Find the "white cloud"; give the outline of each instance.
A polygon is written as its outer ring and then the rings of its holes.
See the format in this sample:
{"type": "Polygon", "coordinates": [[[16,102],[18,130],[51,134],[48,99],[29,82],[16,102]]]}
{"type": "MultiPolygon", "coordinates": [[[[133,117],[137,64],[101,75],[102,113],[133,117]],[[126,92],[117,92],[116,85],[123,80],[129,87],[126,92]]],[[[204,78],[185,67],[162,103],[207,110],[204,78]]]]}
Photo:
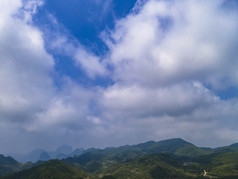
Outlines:
{"type": "Polygon", "coordinates": [[[101,63],[99,57],[88,52],[85,49],[79,48],[76,51],[76,53],[74,59],[75,59],[77,64],[82,66],[83,68],[89,76],[89,77],[94,78],[96,76],[105,76],[107,74],[107,70],[106,69],[105,64],[101,63]]]}
{"type": "Polygon", "coordinates": [[[161,85],[187,80],[200,80],[216,87],[222,83],[221,79],[229,80],[233,85],[237,85],[236,71],[238,54],[235,48],[237,44],[236,31],[238,27],[237,19],[238,17],[236,12],[227,10],[221,7],[222,1],[211,2],[203,1],[162,1],[152,0],[147,2],[138,14],[131,14],[128,17],[117,22],[115,30],[111,33],[110,37],[114,41],[107,41],[111,51],[111,62],[115,69],[115,80],[123,81],[125,83],[134,83],[146,85],[161,85]]]}
{"type": "Polygon", "coordinates": [[[112,113],[114,118],[126,118],[121,114],[129,114],[128,118],[132,116],[139,118],[143,117],[156,116],[170,115],[179,117],[180,115],[184,115],[189,114],[198,108],[205,108],[210,105],[219,102],[219,100],[216,96],[212,95],[209,91],[200,84],[195,83],[193,84],[178,84],[161,88],[153,89],[155,88],[148,88],[136,86],[125,86],[115,85],[107,89],[104,93],[102,105],[108,108],[109,113],[112,113]],[[120,115],[116,116],[117,112],[120,115]]]}
{"type": "MultiPolygon", "coordinates": [[[[109,87],[104,91],[100,105],[102,109],[102,115],[107,122],[108,128],[112,128],[118,133],[122,133],[132,140],[154,138],[159,139],[173,137],[182,137],[200,144],[212,146],[219,144],[227,144],[226,140],[218,135],[216,131],[234,125],[232,121],[238,117],[236,96],[233,100],[224,100],[215,94],[214,89],[225,89],[231,86],[237,86],[237,68],[238,56],[236,48],[238,41],[236,34],[238,27],[238,13],[222,5],[224,1],[204,1],[190,0],[176,1],[151,0],[147,2],[139,2],[132,13],[125,18],[117,21],[114,30],[108,33],[104,32],[104,38],[110,50],[108,63],[114,67],[112,78],[116,81],[114,85],[109,87]],[[211,144],[211,139],[216,142],[211,144]]],[[[120,141],[127,140],[121,136],[120,141]]],[[[118,138],[115,131],[115,138],[118,138]]]]}
{"type": "Polygon", "coordinates": [[[87,118],[91,113],[89,108],[89,104],[93,101],[96,96],[92,90],[84,88],[73,82],[69,79],[65,79],[65,84],[62,91],[58,92],[56,97],[52,98],[48,106],[46,106],[45,110],[37,114],[37,120],[33,121],[28,124],[27,130],[32,131],[44,131],[56,126],[60,129],[61,128],[70,130],[74,131],[75,130],[86,130],[90,127],[90,121],[88,122],[87,118]]]}
{"type": "Polygon", "coordinates": [[[88,90],[69,80],[62,79],[65,84],[60,88],[56,87],[53,74],[56,75],[54,58],[46,51],[45,44],[44,34],[36,27],[32,21],[32,17],[38,6],[42,5],[42,1],[24,1],[24,3],[20,0],[9,1],[7,0],[1,0],[0,3],[0,93],[0,120],[1,128],[7,127],[0,132],[0,136],[2,136],[1,144],[0,153],[8,148],[15,150],[14,144],[20,145],[20,141],[24,139],[23,144],[26,150],[33,147],[43,147],[50,144],[54,139],[54,145],[60,145],[65,141],[69,141],[70,131],[78,131],[78,133],[91,127],[93,123],[86,119],[89,112],[89,105],[95,95],[91,90],[88,90]],[[55,136],[52,136],[54,130],[55,136]],[[38,142],[34,142],[38,139],[38,142]]]}
{"type": "Polygon", "coordinates": [[[37,12],[37,8],[38,10],[39,6],[41,6],[45,3],[41,0],[30,0],[28,1],[24,1],[26,2],[22,5],[24,5],[22,9],[23,10],[19,10],[19,15],[22,16],[22,17],[26,23],[31,23],[32,21],[32,15],[36,14],[37,12]]]}
{"type": "MultiPolygon", "coordinates": [[[[148,140],[158,140],[173,137],[181,137],[197,144],[213,146],[225,144],[236,141],[237,112],[238,104],[237,97],[225,101],[215,94],[214,88],[227,88],[231,86],[237,86],[237,61],[238,56],[236,48],[238,44],[238,38],[236,34],[238,29],[238,16],[236,11],[222,6],[222,1],[189,0],[177,1],[152,0],[146,1],[138,1],[137,5],[126,18],[118,20],[113,31],[103,33],[109,49],[105,59],[94,54],[84,47],[70,34],[59,32],[60,25],[54,17],[50,16],[56,27],[56,32],[49,32],[54,36],[49,37],[33,25],[32,15],[37,12],[37,7],[42,5],[42,1],[27,1],[23,3],[19,0],[1,0],[0,5],[0,112],[1,139],[12,137],[7,130],[1,130],[6,127],[19,137],[21,133],[27,141],[24,141],[24,145],[46,146],[57,145],[65,141],[71,144],[80,144],[87,147],[92,146],[101,147],[111,145],[120,145],[128,143],[137,143],[148,140]],[[49,51],[68,56],[93,79],[99,76],[113,79],[115,84],[104,87],[83,87],[66,77],[60,82],[64,83],[61,88],[57,88],[53,77],[55,65],[54,59],[45,48],[46,44],[49,51]],[[107,66],[111,66],[111,71],[107,70],[107,66]],[[228,139],[231,134],[232,139],[228,139]]],[[[17,136],[16,140],[21,140],[17,136]]],[[[5,140],[0,140],[5,144],[5,140]]]]}
{"type": "MultiPolygon", "coordinates": [[[[2,21],[6,20],[0,29],[0,52],[1,56],[0,75],[0,94],[1,118],[7,120],[11,119],[19,122],[23,120],[28,120],[33,117],[35,112],[44,108],[44,103],[47,103],[49,97],[54,89],[50,75],[52,69],[54,64],[53,58],[44,50],[44,42],[40,31],[32,26],[27,24],[21,19],[15,16],[20,5],[19,1],[15,1],[16,8],[9,8],[13,11],[2,12],[1,17],[2,21]],[[7,17],[3,16],[7,14],[7,17]]],[[[0,1],[7,6],[13,5],[7,1],[0,1]]]]}

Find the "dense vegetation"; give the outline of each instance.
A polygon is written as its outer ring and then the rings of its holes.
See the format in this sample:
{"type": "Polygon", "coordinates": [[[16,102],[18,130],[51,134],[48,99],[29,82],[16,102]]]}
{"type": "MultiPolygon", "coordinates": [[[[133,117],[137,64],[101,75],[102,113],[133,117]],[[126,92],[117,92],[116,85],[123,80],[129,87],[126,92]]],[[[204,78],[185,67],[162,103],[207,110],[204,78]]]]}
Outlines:
{"type": "Polygon", "coordinates": [[[200,148],[181,139],[172,139],[170,140],[155,142],[151,141],[137,145],[129,146],[124,146],[116,148],[107,148],[102,150],[98,149],[90,149],[85,151],[80,156],[67,158],[60,161],[58,160],[50,160],[44,163],[40,162],[33,164],[23,165],[11,158],[6,158],[2,156],[0,163],[2,166],[9,167],[6,173],[0,173],[3,175],[15,172],[24,169],[21,167],[30,168],[11,175],[5,176],[3,178],[8,179],[17,178],[21,179],[42,178],[99,178],[107,179],[120,178],[144,178],[149,179],[164,178],[169,179],[204,178],[204,169],[207,172],[205,178],[213,177],[216,178],[238,178],[238,145],[234,144],[229,146],[214,149],[206,148],[200,148]]]}
{"type": "Polygon", "coordinates": [[[18,171],[20,171],[22,167],[21,164],[12,158],[10,157],[5,157],[2,155],[0,155],[0,175],[4,175],[18,171]]]}
{"type": "Polygon", "coordinates": [[[154,153],[162,153],[170,155],[173,155],[181,157],[196,157],[211,153],[201,149],[192,144],[185,141],[181,139],[169,139],[171,140],[166,140],[158,142],[154,142],[152,141],[132,146],[124,146],[116,148],[107,148],[103,150],[96,149],[92,149],[87,151],[81,155],[77,157],[70,157],[66,159],[61,160],[73,166],[78,166],[78,163],[82,169],[88,172],[94,172],[118,162],[124,162],[128,160],[154,153]]]}
{"type": "Polygon", "coordinates": [[[15,174],[3,177],[5,179],[50,179],[80,179],[87,178],[87,174],[84,172],[76,169],[56,159],[54,160],[52,160],[45,162],[42,164],[38,166],[33,167],[30,169],[21,171],[15,174]]]}
{"type": "Polygon", "coordinates": [[[106,168],[99,172],[97,176],[107,176],[111,175],[115,178],[135,178],[133,179],[142,178],[150,179],[157,178],[171,178],[175,179],[184,178],[182,179],[191,178],[195,178],[197,175],[188,172],[185,167],[184,167],[182,162],[169,156],[165,154],[152,154],[142,157],[138,157],[134,159],[119,163],[110,167],[106,168]]]}

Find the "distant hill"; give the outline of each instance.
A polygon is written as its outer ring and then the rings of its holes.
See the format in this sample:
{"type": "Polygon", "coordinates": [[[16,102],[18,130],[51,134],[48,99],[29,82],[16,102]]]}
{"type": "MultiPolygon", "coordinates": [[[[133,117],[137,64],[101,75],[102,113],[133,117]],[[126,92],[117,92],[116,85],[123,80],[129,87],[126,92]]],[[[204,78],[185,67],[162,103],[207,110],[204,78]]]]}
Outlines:
{"type": "Polygon", "coordinates": [[[221,152],[219,153],[230,152],[238,152],[238,143],[235,143],[228,146],[220,147],[214,149],[213,152],[219,152],[217,153],[221,152]]]}
{"type": "Polygon", "coordinates": [[[48,152],[50,156],[51,159],[60,159],[58,160],[64,159],[69,157],[73,157],[81,155],[83,153],[84,149],[81,149],[77,148],[74,150],[72,150],[72,147],[65,145],[61,146],[55,151],[53,152],[48,152]]]}
{"type": "Polygon", "coordinates": [[[46,155],[47,152],[45,150],[41,149],[36,149],[32,151],[31,152],[24,155],[25,154],[14,154],[10,155],[13,157],[17,160],[23,163],[31,161],[29,162],[38,162],[36,161],[40,160],[41,155],[46,155]]]}
{"type": "Polygon", "coordinates": [[[85,172],[81,171],[78,170],[58,160],[50,160],[38,166],[34,167],[33,167],[30,169],[24,170],[15,174],[3,177],[3,179],[83,179],[87,177],[87,175],[85,172]]]}
{"type": "Polygon", "coordinates": [[[72,147],[67,145],[63,145],[59,147],[54,151],[47,151],[43,149],[36,149],[30,152],[31,153],[23,154],[11,154],[11,156],[15,158],[17,160],[23,163],[28,162],[46,161],[52,159],[60,159],[60,160],[65,158],[70,157],[78,156],[82,154],[84,150],[82,149],[78,149],[72,150],[72,147]]]}
{"type": "Polygon", "coordinates": [[[65,145],[63,145],[59,147],[58,148],[56,151],[57,154],[61,154],[59,153],[65,154],[69,154],[73,152],[73,150],[71,146],[65,145]]]}
{"type": "Polygon", "coordinates": [[[40,155],[38,160],[41,161],[47,161],[51,159],[51,158],[47,152],[42,152],[40,155]]]}
{"type": "Polygon", "coordinates": [[[180,156],[192,157],[204,155],[209,153],[207,151],[192,144],[184,140],[179,138],[174,138],[176,139],[162,140],[164,141],[155,142],[151,141],[151,142],[144,143],[137,145],[131,147],[139,150],[147,154],[156,153],[158,152],[172,154],[180,156]]]}
{"type": "Polygon", "coordinates": [[[68,154],[68,157],[75,157],[81,155],[84,151],[84,149],[80,148],[82,149],[76,148],[72,153],[68,154]]]}

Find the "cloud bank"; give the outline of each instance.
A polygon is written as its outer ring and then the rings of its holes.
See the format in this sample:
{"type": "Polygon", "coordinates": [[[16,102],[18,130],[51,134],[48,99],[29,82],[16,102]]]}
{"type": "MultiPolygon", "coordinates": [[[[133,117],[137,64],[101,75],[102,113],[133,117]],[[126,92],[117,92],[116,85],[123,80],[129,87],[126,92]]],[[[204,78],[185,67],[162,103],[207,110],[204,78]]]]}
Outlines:
{"type": "Polygon", "coordinates": [[[213,2],[209,1],[165,1],[151,0],[142,5],[138,4],[137,11],[130,14],[125,18],[117,21],[116,28],[105,35],[104,38],[110,50],[108,60],[114,69],[113,74],[113,78],[116,83],[104,91],[104,96],[103,105],[106,118],[117,120],[120,119],[130,123],[132,131],[138,133],[138,140],[148,135],[148,139],[155,136],[159,138],[163,138],[180,136],[189,140],[194,141],[201,145],[216,145],[219,143],[236,140],[235,138],[229,137],[222,134],[223,129],[230,131],[235,131],[234,127],[234,123],[237,117],[236,109],[237,105],[237,97],[227,100],[223,99],[214,92],[218,89],[225,90],[232,86],[237,88],[237,64],[238,56],[236,48],[238,40],[235,34],[238,28],[236,7],[228,7],[229,1],[219,1],[213,2]],[[138,124],[146,125],[147,121],[149,125],[146,131],[138,130],[138,124]],[[133,123],[137,123],[134,129],[133,123]],[[154,130],[152,126],[157,126],[154,130]],[[211,143],[211,139],[215,142],[211,143]]]}
{"type": "MultiPolygon", "coordinates": [[[[101,147],[137,143],[149,140],[158,140],[175,137],[181,137],[202,146],[217,146],[237,142],[237,135],[238,100],[236,95],[229,99],[222,99],[215,91],[220,90],[225,91],[232,87],[238,89],[238,53],[236,49],[238,42],[237,32],[238,28],[238,12],[236,6],[229,6],[229,1],[184,0],[180,1],[150,0],[145,2],[139,1],[131,12],[126,17],[115,22],[115,29],[102,31],[101,36],[108,48],[107,54],[98,56],[80,44],[78,40],[70,35],[56,32],[54,38],[48,38],[44,31],[34,24],[33,16],[37,14],[37,8],[44,7],[43,1],[24,1],[16,0],[12,1],[2,0],[0,4],[0,54],[1,58],[0,73],[0,134],[2,143],[0,151],[7,151],[14,146],[23,143],[27,148],[36,147],[54,147],[63,143],[83,147],[101,147]],[[114,83],[107,85],[100,85],[88,86],[78,82],[65,75],[61,75],[55,68],[56,58],[52,51],[66,55],[71,59],[76,68],[83,70],[90,79],[94,81],[98,77],[110,79],[114,83]],[[60,77],[61,87],[57,86],[60,77]]],[[[60,27],[56,19],[52,18],[56,26],[60,27]]]]}

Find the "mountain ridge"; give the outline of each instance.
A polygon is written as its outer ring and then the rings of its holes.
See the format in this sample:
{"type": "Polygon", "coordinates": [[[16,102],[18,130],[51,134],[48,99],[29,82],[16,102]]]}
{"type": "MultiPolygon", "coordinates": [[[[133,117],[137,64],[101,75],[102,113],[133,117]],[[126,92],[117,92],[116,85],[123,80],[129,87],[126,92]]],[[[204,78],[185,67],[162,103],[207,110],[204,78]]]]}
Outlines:
{"type": "MultiPolygon", "coordinates": [[[[15,177],[22,176],[27,179],[31,179],[37,173],[42,176],[49,176],[50,172],[54,177],[66,176],[69,178],[79,175],[88,178],[146,178],[150,179],[161,178],[172,178],[176,179],[183,178],[203,178],[203,171],[206,170],[210,176],[222,178],[238,178],[238,148],[236,143],[231,145],[213,149],[209,148],[201,148],[180,138],[174,138],[157,142],[153,141],[150,141],[134,145],[128,145],[117,147],[108,147],[104,149],[92,149],[84,150],[82,154],[78,156],[77,155],[60,160],[49,160],[45,162],[41,161],[34,163],[22,164],[11,158],[3,158],[13,164],[20,167],[11,171],[12,173],[17,172],[16,174],[8,175],[1,178],[7,179],[11,179],[15,177]],[[54,174],[56,170],[59,174],[59,176],[54,174]],[[63,166],[63,170],[57,170],[63,166]]],[[[4,175],[1,172],[0,175],[4,175]]]]}

